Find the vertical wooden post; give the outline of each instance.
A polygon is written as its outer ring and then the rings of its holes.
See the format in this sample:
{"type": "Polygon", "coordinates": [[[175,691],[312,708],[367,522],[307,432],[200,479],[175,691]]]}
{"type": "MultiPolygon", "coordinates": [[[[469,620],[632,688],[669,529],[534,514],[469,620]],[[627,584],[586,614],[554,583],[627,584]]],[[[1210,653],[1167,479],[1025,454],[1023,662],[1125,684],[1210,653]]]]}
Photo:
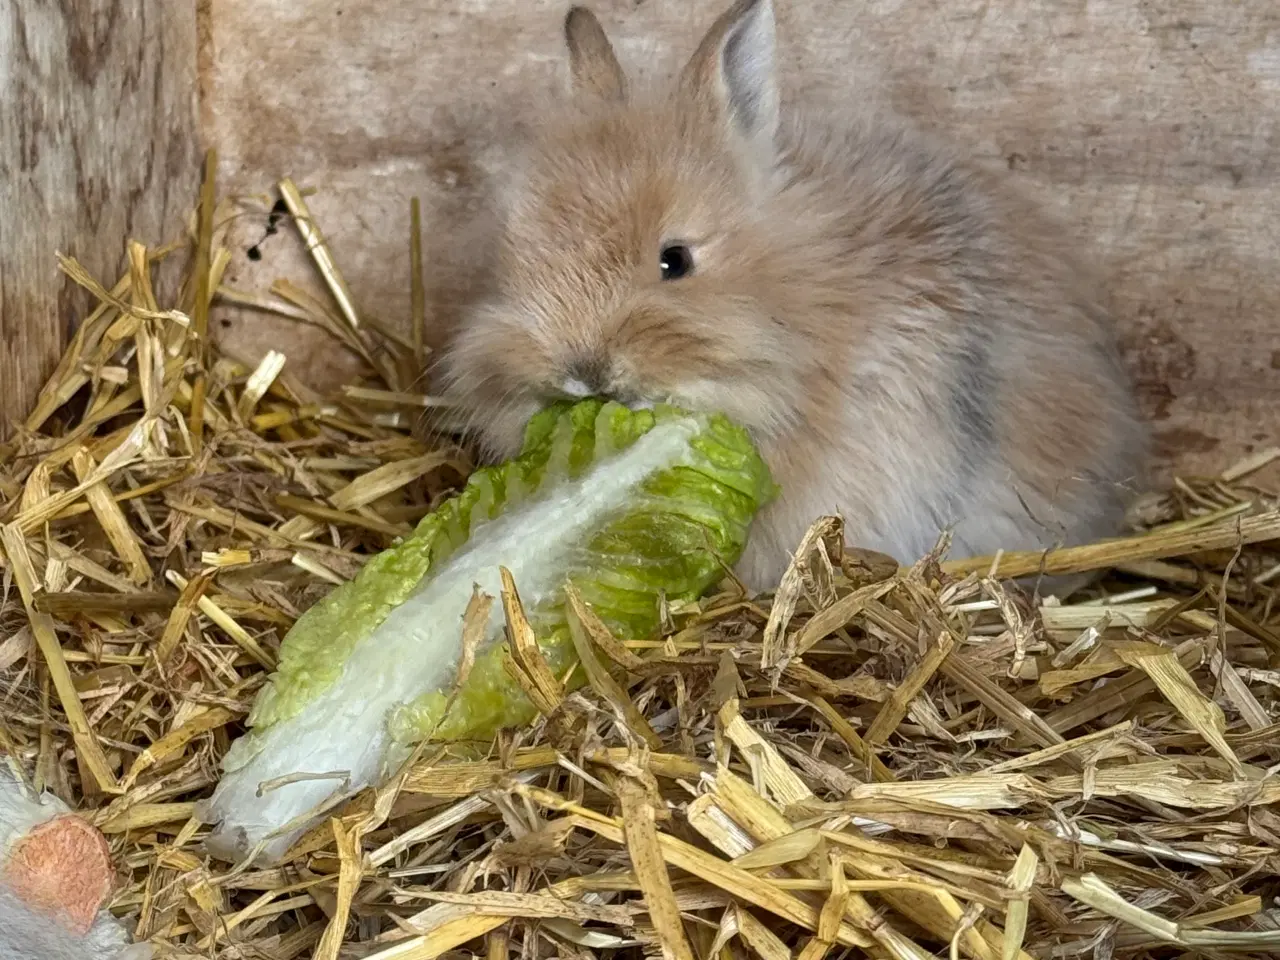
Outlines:
{"type": "Polygon", "coordinates": [[[196,4],[162,0],[0,0],[0,437],[26,415],[57,360],[69,332],[88,306],[88,298],[57,271],[55,251],[72,255],[109,288],[123,269],[128,239],[154,243],[173,239],[197,199],[200,149],[197,111],[196,4]]]}

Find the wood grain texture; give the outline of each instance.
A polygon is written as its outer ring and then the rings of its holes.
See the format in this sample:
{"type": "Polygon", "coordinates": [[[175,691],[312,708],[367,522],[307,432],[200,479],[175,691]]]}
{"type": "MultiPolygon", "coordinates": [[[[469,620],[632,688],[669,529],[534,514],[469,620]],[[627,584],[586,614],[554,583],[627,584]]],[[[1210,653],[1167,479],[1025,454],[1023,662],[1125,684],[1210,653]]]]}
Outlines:
{"type": "Polygon", "coordinates": [[[88,298],[57,271],[55,251],[76,257],[109,287],[120,276],[128,238],[153,243],[173,239],[196,200],[199,149],[195,106],[195,17],[190,5],[159,0],[0,0],[0,435],[25,414],[57,360],[68,333],[88,305],[88,298]]]}
{"type": "MultiPolygon", "coordinates": [[[[841,97],[883,99],[999,170],[1031,182],[1107,270],[1129,356],[1164,453],[1182,469],[1216,468],[1254,446],[1280,442],[1280,272],[1280,6],[1272,0],[912,0],[776,0],[789,88],[841,97]]],[[[468,292],[474,248],[466,234],[490,177],[506,164],[511,131],[536,120],[536,105],[562,78],[561,0],[209,0],[205,115],[224,158],[223,179],[236,190],[262,191],[283,174],[320,189],[311,203],[363,308],[400,323],[409,314],[408,215],[410,195],[423,197],[430,314],[438,330],[454,320],[468,292]]],[[[595,5],[626,62],[640,73],[670,70],[726,0],[596,0],[595,5]]],[[[330,349],[287,324],[227,312],[222,316],[227,343],[247,355],[285,343],[293,369],[318,383],[350,376],[330,349]]],[[[263,244],[264,260],[255,265],[238,250],[232,276],[239,286],[264,288],[275,276],[307,271],[297,244],[286,230],[263,244]]],[[[242,224],[244,247],[262,239],[265,217],[242,224]]]]}

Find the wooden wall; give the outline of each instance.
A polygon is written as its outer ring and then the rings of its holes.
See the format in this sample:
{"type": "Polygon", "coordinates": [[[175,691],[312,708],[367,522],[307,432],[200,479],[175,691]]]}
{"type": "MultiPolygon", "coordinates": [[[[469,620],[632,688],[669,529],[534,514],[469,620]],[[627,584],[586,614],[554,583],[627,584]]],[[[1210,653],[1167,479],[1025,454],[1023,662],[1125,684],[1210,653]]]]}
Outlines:
{"type": "Polygon", "coordinates": [[[74,256],[109,285],[121,274],[127,239],[155,243],[173,238],[195,201],[200,151],[196,107],[196,22],[194,5],[163,0],[0,0],[0,435],[28,412],[40,387],[56,363],[74,321],[81,316],[90,300],[58,272],[55,251],[74,256]]]}
{"type": "MultiPolygon", "coordinates": [[[[432,320],[439,330],[455,317],[474,254],[468,236],[489,178],[504,167],[511,131],[536,119],[538,99],[560,83],[562,0],[199,0],[199,4],[0,0],[0,87],[0,377],[10,418],[40,380],[75,304],[54,272],[53,249],[74,248],[107,275],[128,233],[156,238],[158,225],[190,204],[196,180],[189,85],[199,83],[201,133],[221,151],[221,188],[246,194],[262,193],[285,174],[317,190],[310,202],[363,309],[399,324],[408,316],[408,205],[412,194],[423,199],[432,320]],[[88,21],[65,11],[93,9],[88,21]]],[[[1254,446],[1276,443],[1280,382],[1280,5],[1272,0],[776,0],[789,88],[884,99],[1008,174],[1030,180],[1108,270],[1130,358],[1163,448],[1183,469],[1217,468],[1254,446]]],[[[672,68],[726,0],[595,0],[625,59],[642,72],[672,68]]],[[[353,368],[304,329],[260,315],[223,311],[217,326],[228,348],[251,360],[267,346],[284,347],[292,372],[320,385],[342,381],[353,368]]],[[[230,283],[263,291],[277,275],[309,276],[302,250],[287,230],[266,239],[258,263],[244,252],[264,237],[266,213],[239,221],[230,283]]]]}
{"type": "MultiPolygon", "coordinates": [[[[1253,445],[1276,443],[1280,384],[1280,3],[1261,0],[775,0],[790,87],[883,98],[1010,175],[1030,179],[1109,270],[1129,352],[1163,449],[1187,469],[1215,469],[1253,445]]],[[[312,203],[364,308],[399,321],[408,313],[408,197],[420,193],[429,224],[430,283],[437,322],[447,322],[466,279],[466,234],[474,198],[503,162],[510,129],[535,120],[537,99],[560,81],[562,0],[212,0],[212,70],[207,80],[210,129],[224,154],[223,179],[246,192],[262,190],[284,172],[319,189],[312,203]]],[[[686,53],[726,0],[594,0],[626,61],[665,70],[686,53]]],[[[295,331],[253,318],[232,318],[227,338],[249,354],[284,338],[294,344],[290,363],[341,379],[349,371],[326,351],[312,351],[295,331]]],[[[237,257],[237,283],[262,286],[288,265],[290,237],[272,238],[261,265],[237,257]]],[[[262,223],[245,224],[247,243],[262,237],[262,223]]]]}

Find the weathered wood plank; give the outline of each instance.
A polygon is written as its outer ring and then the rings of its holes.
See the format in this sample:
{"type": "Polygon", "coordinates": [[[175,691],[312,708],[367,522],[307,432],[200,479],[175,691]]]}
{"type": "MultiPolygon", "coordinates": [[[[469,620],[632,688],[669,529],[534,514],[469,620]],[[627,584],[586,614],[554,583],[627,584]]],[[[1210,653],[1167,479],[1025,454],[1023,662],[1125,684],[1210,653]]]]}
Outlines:
{"type": "MultiPolygon", "coordinates": [[[[848,98],[882,97],[996,165],[1033,182],[1046,202],[1059,209],[1109,272],[1135,371],[1163,444],[1184,469],[1217,468],[1253,444],[1276,443],[1280,385],[1280,51],[1280,5],[1273,0],[1035,0],[776,0],[791,87],[818,89],[848,98]]],[[[536,120],[536,99],[558,81],[562,60],[560,23],[569,0],[272,0],[211,0],[213,51],[206,76],[209,122],[222,154],[224,183],[240,191],[261,191],[283,174],[320,189],[311,202],[363,308],[400,322],[409,312],[408,197],[422,196],[430,313],[441,325],[454,319],[472,253],[460,237],[489,174],[502,166],[511,129],[536,120]]],[[[727,0],[592,0],[628,64],[670,67],[727,0]]],[[[348,375],[328,351],[287,325],[231,314],[226,334],[245,353],[285,345],[294,373],[348,375]]],[[[232,273],[239,286],[260,286],[283,272],[306,273],[306,263],[284,231],[263,245],[264,261],[253,265],[239,249],[232,273]]],[[[266,217],[244,224],[244,248],[262,238],[266,217]]]]}
{"type": "Polygon", "coordinates": [[[123,268],[125,245],[130,237],[149,243],[173,238],[196,199],[200,156],[196,111],[196,29],[194,5],[163,0],[0,0],[0,436],[26,414],[57,360],[68,333],[87,307],[88,299],[56,270],[55,250],[73,255],[110,286],[123,268]]]}

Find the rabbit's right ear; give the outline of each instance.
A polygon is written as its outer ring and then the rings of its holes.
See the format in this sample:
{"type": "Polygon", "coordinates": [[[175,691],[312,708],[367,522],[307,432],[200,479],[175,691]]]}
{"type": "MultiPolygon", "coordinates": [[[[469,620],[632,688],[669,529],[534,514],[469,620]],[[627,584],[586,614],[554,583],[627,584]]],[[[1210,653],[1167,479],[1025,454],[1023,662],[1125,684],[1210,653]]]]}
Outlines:
{"type": "Polygon", "coordinates": [[[775,58],[775,22],[772,0],[738,0],[711,27],[685,68],[681,78],[681,93],[687,102],[743,145],[749,158],[765,170],[773,165],[775,149],[774,141],[779,122],[779,97],[775,58]]]}
{"type": "Polygon", "coordinates": [[[603,29],[595,15],[585,7],[576,6],[571,8],[565,19],[564,30],[569,53],[572,92],[576,96],[587,96],[604,100],[621,101],[627,98],[627,84],[625,74],[603,29]]]}

